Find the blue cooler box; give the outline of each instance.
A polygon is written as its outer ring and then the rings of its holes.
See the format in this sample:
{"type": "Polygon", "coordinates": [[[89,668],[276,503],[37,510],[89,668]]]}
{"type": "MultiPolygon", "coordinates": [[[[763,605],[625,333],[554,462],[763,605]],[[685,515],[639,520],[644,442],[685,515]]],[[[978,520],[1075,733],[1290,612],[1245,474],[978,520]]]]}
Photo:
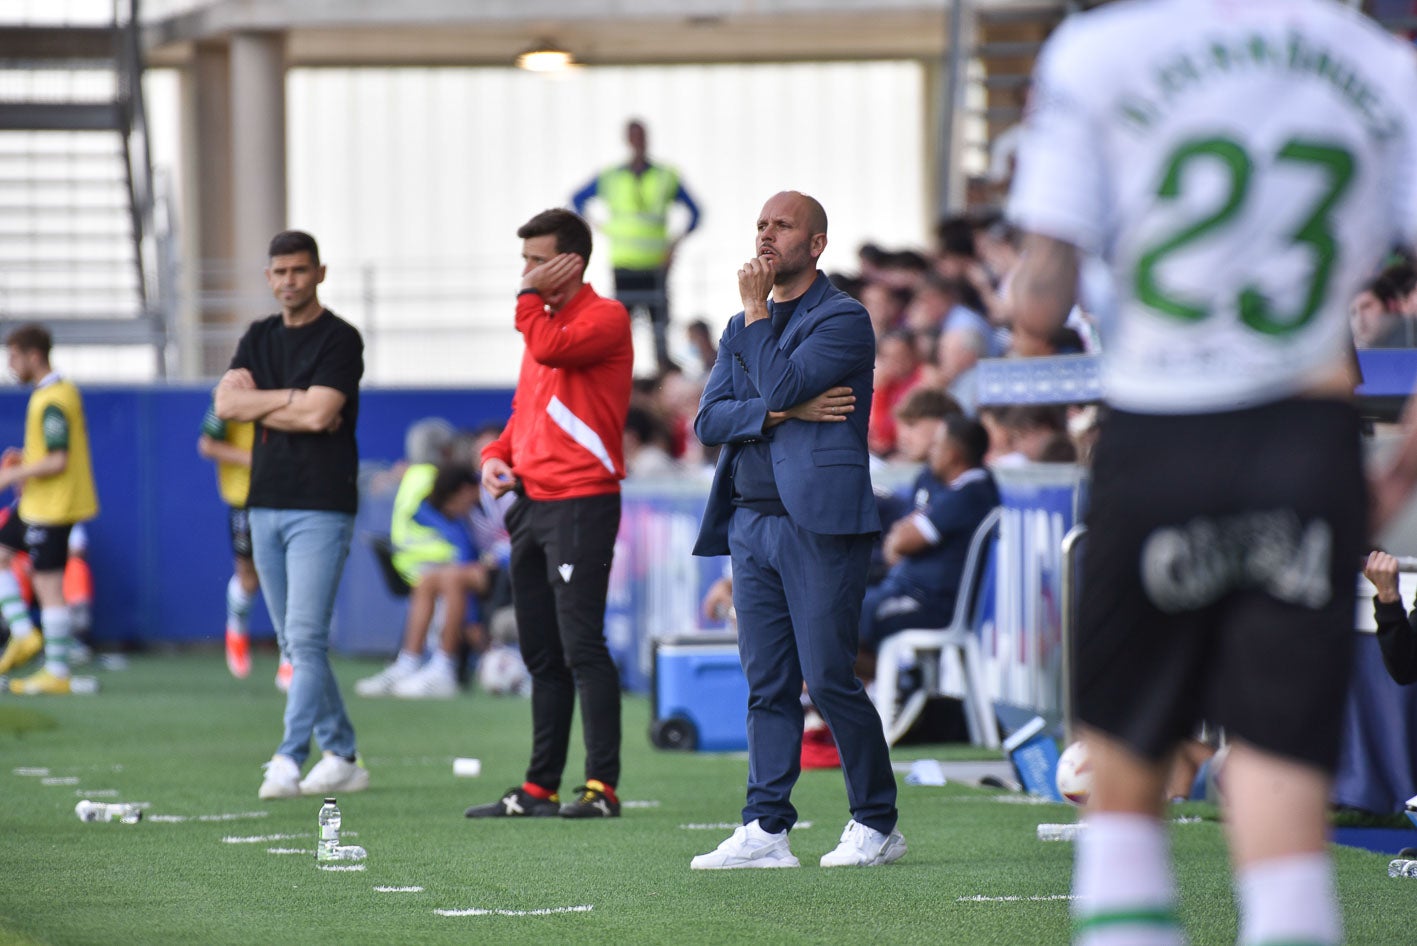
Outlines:
{"type": "Polygon", "coordinates": [[[662,638],[654,643],[651,690],[653,716],[650,728],[650,740],[657,748],[695,751],[741,751],[747,749],[746,716],[748,701],[748,688],[742,669],[735,635],[720,633],[704,633],[692,635],[662,638]]]}

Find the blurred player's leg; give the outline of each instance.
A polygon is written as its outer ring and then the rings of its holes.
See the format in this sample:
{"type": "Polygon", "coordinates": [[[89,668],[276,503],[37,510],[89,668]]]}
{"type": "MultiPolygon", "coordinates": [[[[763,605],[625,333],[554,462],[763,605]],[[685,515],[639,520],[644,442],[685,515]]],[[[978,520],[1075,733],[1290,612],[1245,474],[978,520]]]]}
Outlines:
{"type": "Polygon", "coordinates": [[[1084,735],[1094,766],[1093,785],[1088,805],[1087,830],[1078,836],[1074,880],[1075,946],[1178,946],[1186,941],[1176,915],[1176,888],[1170,865],[1168,832],[1160,816],[1167,765],[1142,758],[1117,741],[1093,730],[1084,735]]]}
{"type": "Polygon", "coordinates": [[[1238,941],[1241,946],[1283,942],[1337,943],[1341,938],[1341,922],[1325,829],[1331,779],[1318,768],[1276,756],[1239,741],[1232,743],[1225,765],[1224,786],[1227,830],[1235,863],[1237,898],[1241,906],[1241,926],[1238,941]]]}

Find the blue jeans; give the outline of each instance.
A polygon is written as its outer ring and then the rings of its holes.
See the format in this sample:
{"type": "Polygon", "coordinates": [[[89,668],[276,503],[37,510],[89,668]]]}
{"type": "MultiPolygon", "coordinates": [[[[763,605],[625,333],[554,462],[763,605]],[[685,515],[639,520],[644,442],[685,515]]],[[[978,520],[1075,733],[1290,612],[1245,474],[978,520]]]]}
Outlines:
{"type": "Polygon", "coordinates": [[[277,751],[302,765],[309,755],[312,734],[322,749],[352,759],[356,753],[355,736],[327,656],[334,599],[353,534],[355,517],[351,514],[330,511],[251,508],[250,521],[255,565],[282,652],[292,661],[294,671],[287,695],[283,739],[277,751]]]}

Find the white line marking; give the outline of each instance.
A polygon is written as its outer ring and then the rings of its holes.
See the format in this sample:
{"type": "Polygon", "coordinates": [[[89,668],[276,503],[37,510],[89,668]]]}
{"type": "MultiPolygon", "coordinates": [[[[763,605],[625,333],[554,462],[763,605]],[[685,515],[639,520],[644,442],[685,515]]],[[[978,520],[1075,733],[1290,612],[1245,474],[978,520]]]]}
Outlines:
{"type": "Polygon", "coordinates": [[[376,886],[373,888],[375,892],[386,893],[417,893],[424,892],[424,886],[376,886]]]}
{"type": "Polygon", "coordinates": [[[272,847],[266,849],[266,853],[280,855],[311,855],[314,853],[313,849],[281,848],[272,847]]]}
{"type": "Polygon", "coordinates": [[[74,792],[76,797],[98,798],[99,797],[115,797],[120,793],[115,789],[87,790],[79,789],[74,792]]]}
{"type": "Polygon", "coordinates": [[[366,870],[365,864],[357,864],[355,865],[320,865],[319,869],[324,871],[339,872],[361,872],[366,870]]]}
{"type": "Polygon", "coordinates": [[[308,836],[303,833],[281,833],[261,836],[226,836],[221,839],[221,843],[236,844],[259,843],[267,843],[275,841],[303,838],[308,836]]]}
{"type": "Polygon", "coordinates": [[[476,908],[456,910],[438,909],[433,912],[437,915],[448,917],[483,916],[503,916],[516,917],[539,916],[568,913],[578,913],[589,912],[593,911],[593,905],[576,905],[578,906],[548,908],[529,910],[488,909],[476,908]]]}
{"type": "Polygon", "coordinates": [[[198,815],[158,815],[146,816],[148,821],[171,823],[182,823],[191,821],[208,822],[222,822],[253,819],[268,817],[269,812],[263,811],[198,815]]]}
{"type": "Polygon", "coordinates": [[[73,785],[77,785],[80,781],[79,777],[73,776],[67,777],[47,777],[41,778],[41,784],[48,786],[73,785]]]}
{"type": "Polygon", "coordinates": [[[19,776],[26,776],[37,777],[49,775],[50,771],[48,768],[38,767],[17,767],[12,770],[13,774],[19,776]]]}
{"type": "Polygon", "coordinates": [[[1036,902],[1069,901],[1076,899],[1071,895],[1058,894],[1059,895],[1026,896],[996,896],[992,897],[980,895],[958,897],[956,902],[1036,902]]]}
{"type": "Polygon", "coordinates": [[[641,809],[656,808],[660,807],[660,801],[656,800],[626,800],[622,802],[622,808],[634,808],[641,809]]]}

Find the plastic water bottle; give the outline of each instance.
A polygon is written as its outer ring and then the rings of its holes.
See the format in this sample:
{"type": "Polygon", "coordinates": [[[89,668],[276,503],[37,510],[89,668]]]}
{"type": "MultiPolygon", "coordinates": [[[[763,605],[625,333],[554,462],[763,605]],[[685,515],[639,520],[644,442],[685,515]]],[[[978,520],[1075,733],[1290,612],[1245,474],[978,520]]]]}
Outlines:
{"type": "Polygon", "coordinates": [[[342,815],[334,797],[326,797],[319,812],[318,821],[318,834],[316,856],[317,862],[328,862],[342,859],[340,852],[340,834],[342,822],[342,815]]]}
{"type": "Polygon", "coordinates": [[[1417,860],[1399,858],[1391,861],[1388,866],[1388,877],[1404,877],[1417,878],[1417,860]]]}
{"type": "Polygon", "coordinates": [[[1041,841],[1064,841],[1068,842],[1075,841],[1079,835],[1085,828],[1085,823],[1081,822],[1074,823],[1040,823],[1037,827],[1037,838],[1041,841]]]}
{"type": "Polygon", "coordinates": [[[85,799],[76,804],[75,811],[80,820],[87,822],[100,822],[117,821],[123,824],[135,824],[142,820],[142,809],[135,804],[97,802],[85,799]]]}

